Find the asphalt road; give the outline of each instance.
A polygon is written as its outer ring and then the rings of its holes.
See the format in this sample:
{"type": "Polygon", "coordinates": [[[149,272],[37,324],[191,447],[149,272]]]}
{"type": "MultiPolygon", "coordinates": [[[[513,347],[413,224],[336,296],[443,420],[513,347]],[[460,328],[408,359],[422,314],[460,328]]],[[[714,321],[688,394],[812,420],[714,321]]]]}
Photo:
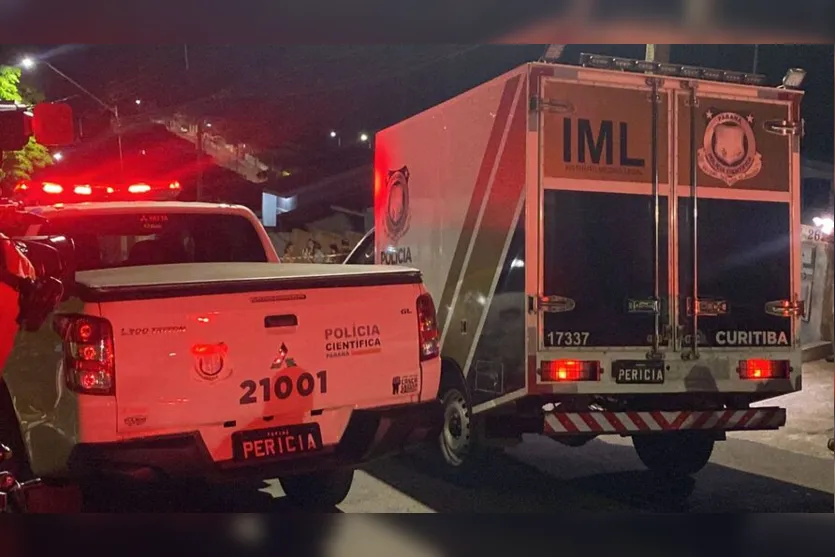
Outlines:
{"type": "MultiPolygon", "coordinates": [[[[496,455],[489,467],[467,482],[451,482],[430,474],[418,457],[406,456],[375,462],[358,470],[350,496],[333,513],[433,513],[458,512],[519,513],[565,511],[694,512],[834,512],[835,466],[825,441],[833,434],[833,366],[823,361],[805,364],[803,391],[764,404],[783,404],[788,410],[788,426],[776,432],[731,433],[728,440],[717,444],[711,463],[691,480],[664,483],[644,470],[628,440],[609,438],[595,440],[580,448],[568,448],[546,438],[531,436],[518,446],[496,455]]],[[[257,487],[207,489],[197,486],[112,493],[106,506],[90,510],[157,512],[293,512],[276,480],[257,487]]]]}

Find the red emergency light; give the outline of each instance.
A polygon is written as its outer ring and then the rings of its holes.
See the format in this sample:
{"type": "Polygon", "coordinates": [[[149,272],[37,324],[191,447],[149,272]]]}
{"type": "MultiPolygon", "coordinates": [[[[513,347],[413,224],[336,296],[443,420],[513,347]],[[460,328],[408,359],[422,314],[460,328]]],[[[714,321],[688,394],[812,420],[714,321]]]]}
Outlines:
{"type": "Polygon", "coordinates": [[[175,180],[169,181],[157,181],[134,182],[126,185],[82,182],[59,183],[54,181],[32,182],[22,182],[15,187],[15,194],[26,204],[30,205],[36,203],[65,203],[93,201],[164,200],[174,199],[181,189],[180,182],[175,180]]]}

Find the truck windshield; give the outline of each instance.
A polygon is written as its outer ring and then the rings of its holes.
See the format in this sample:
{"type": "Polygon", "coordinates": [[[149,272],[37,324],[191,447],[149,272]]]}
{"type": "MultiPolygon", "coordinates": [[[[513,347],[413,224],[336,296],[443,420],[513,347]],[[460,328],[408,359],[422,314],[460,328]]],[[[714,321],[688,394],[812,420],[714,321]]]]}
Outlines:
{"type": "Polygon", "coordinates": [[[77,267],[79,271],[131,266],[205,262],[267,262],[267,256],[255,228],[249,220],[237,215],[170,213],[147,213],[54,217],[38,231],[39,235],[65,235],[75,242],[77,267]]]}

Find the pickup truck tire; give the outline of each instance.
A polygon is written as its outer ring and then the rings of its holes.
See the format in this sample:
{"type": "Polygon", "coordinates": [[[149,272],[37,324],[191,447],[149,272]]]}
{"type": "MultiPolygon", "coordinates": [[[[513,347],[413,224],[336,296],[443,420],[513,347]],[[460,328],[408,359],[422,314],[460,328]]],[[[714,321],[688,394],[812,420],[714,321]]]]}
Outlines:
{"type": "Polygon", "coordinates": [[[691,431],[693,432],[683,432],[637,435],[632,437],[633,445],[640,459],[649,470],[665,476],[677,477],[693,475],[703,469],[708,463],[713,451],[715,440],[705,432],[691,431]]]}
{"type": "Polygon", "coordinates": [[[296,506],[307,510],[322,511],[329,510],[344,501],[350,491],[354,475],[354,469],[349,468],[345,469],[338,469],[299,475],[287,476],[278,479],[288,499],[296,506]]]}

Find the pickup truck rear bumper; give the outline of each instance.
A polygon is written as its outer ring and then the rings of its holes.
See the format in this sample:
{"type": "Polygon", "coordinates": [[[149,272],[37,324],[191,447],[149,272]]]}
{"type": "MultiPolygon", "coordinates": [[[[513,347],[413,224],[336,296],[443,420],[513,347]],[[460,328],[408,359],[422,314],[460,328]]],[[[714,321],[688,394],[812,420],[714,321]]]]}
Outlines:
{"type": "Polygon", "coordinates": [[[215,481],[260,480],[308,472],[353,466],[403,451],[437,437],[442,427],[443,413],[439,400],[416,404],[354,411],[340,442],[314,455],[262,462],[256,464],[231,461],[214,462],[198,431],[119,442],[75,445],[67,463],[73,478],[119,478],[141,480],[189,478],[202,478],[215,481]]]}

